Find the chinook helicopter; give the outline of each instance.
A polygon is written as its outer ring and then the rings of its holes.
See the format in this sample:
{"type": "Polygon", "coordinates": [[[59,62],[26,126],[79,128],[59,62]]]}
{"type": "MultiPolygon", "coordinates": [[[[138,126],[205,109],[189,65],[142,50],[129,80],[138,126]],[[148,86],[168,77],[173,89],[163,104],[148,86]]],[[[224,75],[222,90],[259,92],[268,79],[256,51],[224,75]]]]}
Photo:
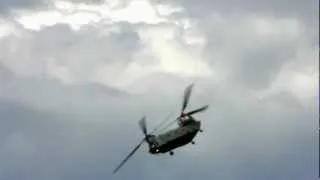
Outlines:
{"type": "Polygon", "coordinates": [[[161,134],[157,135],[152,133],[148,133],[146,123],[146,118],[145,116],[140,119],[139,125],[144,135],[144,137],[141,141],[130,153],[115,169],[113,172],[113,174],[117,172],[126,162],[140,147],[145,141],[149,147],[149,153],[153,155],[169,152],[170,156],[174,154],[173,150],[182,146],[186,145],[190,143],[194,144],[193,138],[196,136],[198,132],[202,132],[201,125],[200,121],[191,116],[196,113],[204,111],[210,106],[206,105],[202,107],[185,113],[185,110],[188,104],[193,86],[193,83],[185,89],[182,107],[180,115],[172,122],[178,122],[178,127],[161,134]]]}

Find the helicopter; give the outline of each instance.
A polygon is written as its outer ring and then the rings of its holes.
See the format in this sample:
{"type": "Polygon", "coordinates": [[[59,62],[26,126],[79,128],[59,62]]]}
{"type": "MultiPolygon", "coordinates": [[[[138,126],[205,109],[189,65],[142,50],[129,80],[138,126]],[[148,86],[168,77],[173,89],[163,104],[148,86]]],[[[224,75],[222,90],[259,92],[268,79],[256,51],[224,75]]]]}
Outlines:
{"type": "MultiPolygon", "coordinates": [[[[157,135],[152,133],[148,133],[146,122],[146,117],[144,116],[140,119],[139,124],[140,127],[144,136],[144,137],[140,142],[129,154],[115,169],[113,172],[113,174],[117,172],[127,161],[140,147],[145,141],[149,147],[149,153],[153,155],[160,154],[168,153],[172,156],[174,154],[173,150],[180,147],[184,146],[190,143],[195,144],[193,140],[195,136],[196,136],[198,132],[204,132],[201,128],[201,122],[193,117],[192,115],[199,112],[205,111],[210,105],[206,105],[194,110],[185,113],[185,110],[189,102],[189,101],[193,86],[193,84],[191,84],[185,89],[184,93],[182,107],[180,115],[172,122],[177,122],[178,126],[177,128],[173,129],[161,134],[157,135]]],[[[153,132],[156,130],[155,128],[153,132]]]]}

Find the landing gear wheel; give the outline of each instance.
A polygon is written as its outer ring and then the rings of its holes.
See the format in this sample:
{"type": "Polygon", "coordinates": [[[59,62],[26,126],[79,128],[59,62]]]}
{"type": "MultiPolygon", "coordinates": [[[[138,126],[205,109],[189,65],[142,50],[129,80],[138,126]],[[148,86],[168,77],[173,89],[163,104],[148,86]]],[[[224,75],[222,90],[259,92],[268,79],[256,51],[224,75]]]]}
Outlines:
{"type": "Polygon", "coordinates": [[[174,152],[172,151],[171,150],[169,154],[171,155],[170,156],[174,155],[174,152]]]}
{"type": "Polygon", "coordinates": [[[203,132],[203,130],[201,129],[198,131],[203,132]]]}
{"type": "Polygon", "coordinates": [[[193,141],[191,141],[191,144],[195,144],[195,142],[193,141]]]}

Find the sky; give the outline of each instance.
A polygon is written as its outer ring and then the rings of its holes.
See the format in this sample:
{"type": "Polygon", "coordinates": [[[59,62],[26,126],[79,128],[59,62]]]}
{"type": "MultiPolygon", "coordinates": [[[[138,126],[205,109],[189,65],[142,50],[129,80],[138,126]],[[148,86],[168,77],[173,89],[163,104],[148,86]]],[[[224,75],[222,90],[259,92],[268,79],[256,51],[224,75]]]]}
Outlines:
{"type": "Polygon", "coordinates": [[[48,180],[93,179],[98,180],[115,179],[159,180],[168,179],[179,180],[204,179],[245,180],[249,179],[264,180],[309,180],[318,179],[319,157],[318,153],[319,65],[319,0],[279,0],[275,1],[249,0],[105,0],[0,0],[0,179],[7,180],[48,180]],[[183,91],[191,83],[195,84],[188,111],[209,103],[209,110],[195,116],[201,121],[204,132],[196,136],[195,143],[175,150],[174,157],[167,154],[156,156],[148,154],[147,145],[143,146],[117,174],[112,175],[112,171],[140,140],[143,136],[138,126],[138,120],[145,115],[148,129],[152,129],[169,115],[173,119],[180,113],[183,91]]]}

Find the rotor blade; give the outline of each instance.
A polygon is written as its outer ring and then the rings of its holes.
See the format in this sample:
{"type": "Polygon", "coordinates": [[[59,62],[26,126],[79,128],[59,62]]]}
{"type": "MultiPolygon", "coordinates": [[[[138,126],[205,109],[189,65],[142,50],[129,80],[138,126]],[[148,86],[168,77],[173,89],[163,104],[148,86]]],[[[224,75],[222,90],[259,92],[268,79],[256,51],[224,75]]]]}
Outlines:
{"type": "Polygon", "coordinates": [[[186,108],[189,101],[189,100],[193,86],[193,84],[189,84],[191,85],[187,86],[187,88],[185,89],[183,101],[181,113],[182,111],[183,113],[186,108]]]}
{"type": "Polygon", "coordinates": [[[205,105],[207,106],[204,106],[200,108],[194,110],[187,113],[186,114],[186,115],[190,115],[200,112],[205,111],[209,106],[210,105],[205,105]]]}
{"type": "Polygon", "coordinates": [[[150,133],[151,134],[153,134],[155,132],[167,122],[169,122],[167,121],[171,119],[169,119],[173,114],[173,110],[165,119],[165,120],[160,123],[160,124],[156,126],[157,127],[153,129],[150,133]]]}
{"type": "Polygon", "coordinates": [[[113,172],[113,174],[117,172],[125,163],[138,149],[142,144],[145,140],[145,137],[130,153],[121,163],[117,166],[113,172]]]}
{"type": "Polygon", "coordinates": [[[145,116],[143,117],[142,118],[139,122],[140,127],[142,131],[144,134],[145,135],[147,135],[146,118],[145,116]]]}

